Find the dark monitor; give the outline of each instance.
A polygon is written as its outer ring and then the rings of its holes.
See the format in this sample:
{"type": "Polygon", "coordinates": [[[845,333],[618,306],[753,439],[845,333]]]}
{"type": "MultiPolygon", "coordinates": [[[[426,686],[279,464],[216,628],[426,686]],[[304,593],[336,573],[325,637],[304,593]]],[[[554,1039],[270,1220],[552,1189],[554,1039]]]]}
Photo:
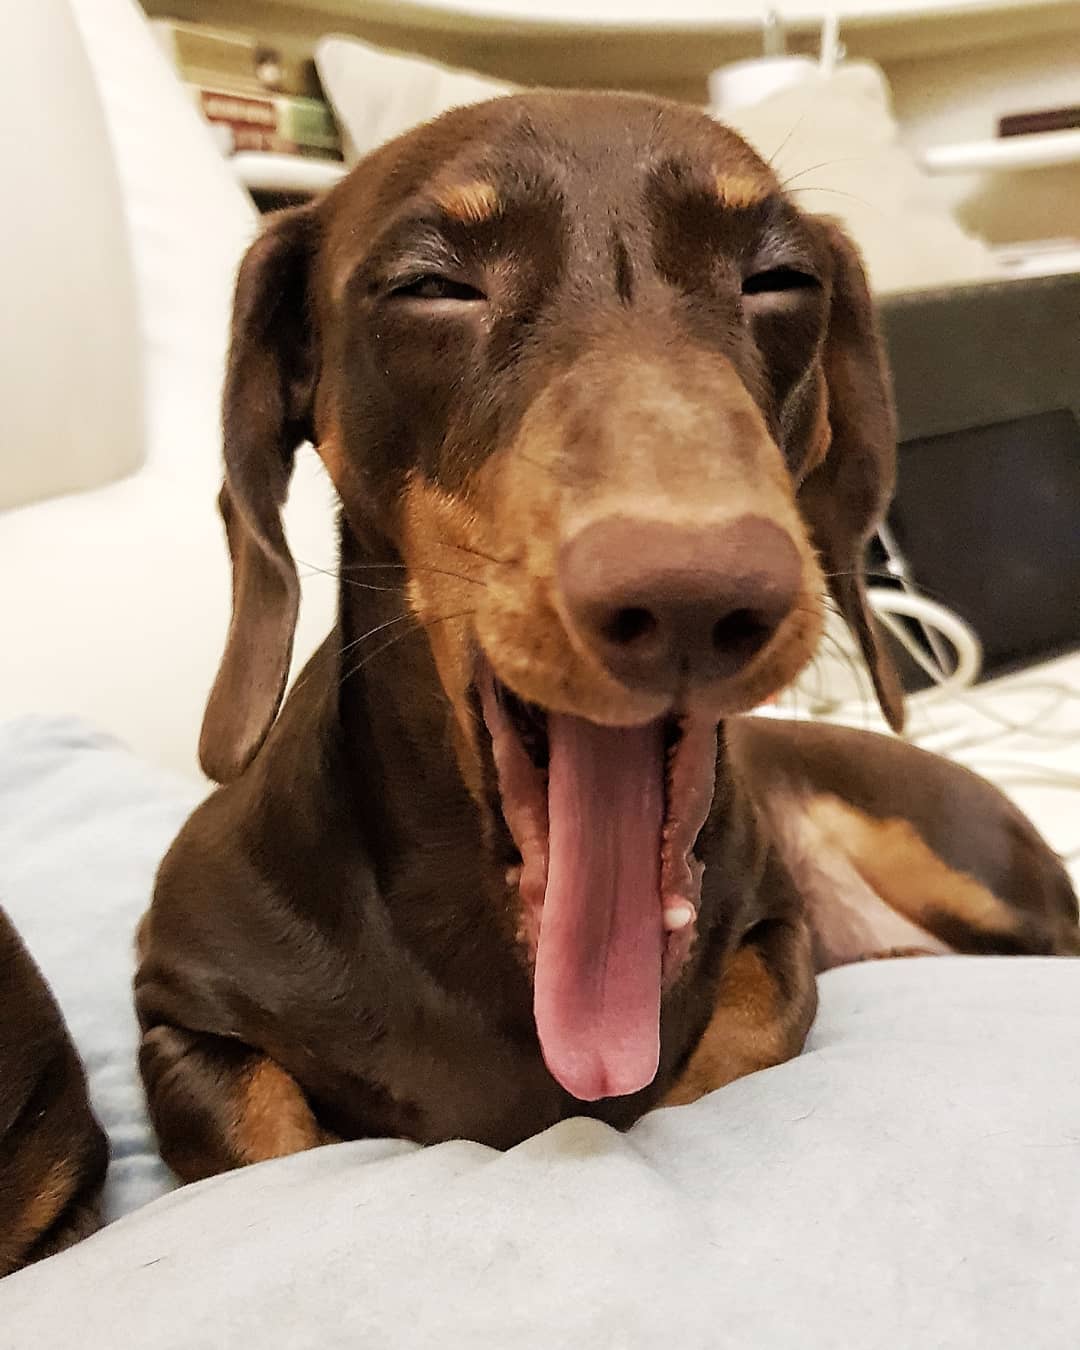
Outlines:
{"type": "MultiPolygon", "coordinates": [[[[888,517],[892,534],[916,587],[955,611],[975,629],[984,647],[983,676],[997,675],[1080,647],[1080,277],[967,288],[908,298],[885,307],[883,316],[895,381],[901,434],[896,495],[888,517]]],[[[905,687],[916,690],[929,682],[913,661],[892,642],[905,687]]],[[[877,543],[871,547],[869,567],[880,570],[885,556],[877,543]]]]}

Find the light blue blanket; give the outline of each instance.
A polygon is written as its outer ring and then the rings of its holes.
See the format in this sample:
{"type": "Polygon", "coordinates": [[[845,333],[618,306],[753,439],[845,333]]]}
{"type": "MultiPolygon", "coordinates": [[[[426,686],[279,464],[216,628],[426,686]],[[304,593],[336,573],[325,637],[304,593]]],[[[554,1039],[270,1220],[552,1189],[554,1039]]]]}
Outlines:
{"type": "MultiPolygon", "coordinates": [[[[570,1121],[504,1155],[464,1142],[425,1150],[388,1141],[344,1144],[249,1169],[165,1195],[76,1248],[0,1283],[1,1350],[321,1347],[618,1350],[827,1347],[839,1350],[1077,1350],[1080,1333],[1080,965],[1067,961],[942,959],[875,963],[833,972],[821,981],[822,1008],[806,1054],[792,1063],[742,1081],[691,1107],[654,1113],[623,1137],[593,1122],[570,1121]]],[[[149,893],[155,864],[198,791],[162,778],[107,741],[68,723],[0,727],[0,893],[57,992],[89,1067],[95,1103],[114,1140],[110,1209],[130,1210],[169,1187],[154,1158],[134,1073],[134,1024],[129,1008],[132,930],[149,893]]]]}

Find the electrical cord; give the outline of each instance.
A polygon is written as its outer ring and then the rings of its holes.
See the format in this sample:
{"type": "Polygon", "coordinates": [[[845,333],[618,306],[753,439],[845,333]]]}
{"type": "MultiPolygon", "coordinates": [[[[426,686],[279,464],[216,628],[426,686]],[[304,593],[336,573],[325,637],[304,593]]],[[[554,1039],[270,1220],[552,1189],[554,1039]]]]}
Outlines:
{"type": "Polygon", "coordinates": [[[868,592],[868,600],[877,618],[935,684],[929,694],[937,699],[970,688],[978,679],[982,665],[982,645],[973,629],[951,610],[909,589],[899,590],[871,587],[868,592]],[[929,657],[897,618],[914,619],[925,634],[933,655],[929,657]],[[949,661],[942,639],[952,648],[953,660],[949,661]]]}

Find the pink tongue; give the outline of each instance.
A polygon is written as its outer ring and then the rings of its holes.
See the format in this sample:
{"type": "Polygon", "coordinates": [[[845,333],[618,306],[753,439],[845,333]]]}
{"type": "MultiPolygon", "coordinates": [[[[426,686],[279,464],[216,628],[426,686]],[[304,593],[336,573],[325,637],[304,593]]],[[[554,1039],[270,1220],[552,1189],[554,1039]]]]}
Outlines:
{"type": "Polygon", "coordinates": [[[604,728],[572,716],[549,714],[549,865],[535,965],[534,1013],[543,1055],[551,1073],[575,1098],[590,1100],[632,1093],[651,1084],[658,1067],[663,933],[660,891],[664,758],[660,721],[640,728],[604,728]]]}

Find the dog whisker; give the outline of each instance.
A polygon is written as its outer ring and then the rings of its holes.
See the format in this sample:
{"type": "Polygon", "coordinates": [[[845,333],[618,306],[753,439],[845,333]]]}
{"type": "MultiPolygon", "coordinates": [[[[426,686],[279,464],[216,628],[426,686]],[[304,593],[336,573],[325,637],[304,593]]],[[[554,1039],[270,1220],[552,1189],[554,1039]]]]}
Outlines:
{"type": "MultiPolygon", "coordinates": [[[[477,611],[470,609],[422,621],[412,614],[403,615],[379,627],[385,628],[404,619],[412,619],[414,626],[401,633],[396,634],[385,643],[368,654],[340,678],[342,684],[354,676],[374,659],[414,633],[418,628],[429,628],[455,619],[472,616],[477,611]]],[[[378,627],[363,636],[368,637],[379,631],[378,627]]],[[[347,646],[356,646],[355,641],[347,646]]]]}
{"type": "Polygon", "coordinates": [[[857,194],[825,186],[805,185],[806,186],[789,189],[791,196],[798,193],[813,192],[826,193],[832,195],[837,195],[856,202],[881,215],[885,214],[878,205],[857,194]]]}
{"type": "Polygon", "coordinates": [[[441,546],[458,550],[466,554],[470,554],[501,566],[512,565],[514,560],[498,558],[474,547],[466,546],[448,540],[436,539],[433,542],[441,546]]]}
{"type": "Polygon", "coordinates": [[[803,113],[797,120],[788,132],[779,145],[768,158],[768,164],[775,169],[777,159],[801,127],[807,114],[803,113]]]}
{"type": "MultiPolygon", "coordinates": [[[[380,632],[404,621],[411,620],[418,622],[415,615],[410,612],[406,612],[383,622],[369,629],[365,633],[343,645],[338,653],[338,660],[359,645],[380,632]]],[[[302,688],[307,681],[307,673],[296,684],[293,690],[294,694],[302,688]]],[[[340,683],[344,683],[348,676],[343,676],[340,683]]]]}
{"type": "Polygon", "coordinates": [[[533,458],[518,449],[515,453],[515,458],[534,467],[540,471],[551,476],[558,481],[559,476],[554,468],[550,465],[533,458]]]}
{"type": "Polygon", "coordinates": [[[844,698],[842,702],[849,703],[853,701],[858,704],[863,715],[864,726],[868,724],[875,701],[869,686],[867,673],[860,661],[831,634],[824,635],[827,648],[852,675],[855,686],[854,699],[844,698]]]}
{"type": "Polygon", "coordinates": [[[415,620],[416,616],[410,612],[399,615],[374,626],[358,637],[345,644],[341,649],[338,655],[340,657],[383,630],[407,620],[415,620]]]}
{"type": "MultiPolygon", "coordinates": [[[[414,614],[406,614],[391,622],[398,622],[408,619],[413,621],[411,626],[403,632],[396,634],[372,652],[366,654],[364,658],[340,676],[340,683],[344,684],[361,670],[371,660],[413,633],[421,627],[420,622],[414,614]]],[[[364,636],[372,636],[382,628],[389,627],[389,623],[379,626],[381,628],[372,630],[364,636]]],[[[356,646],[355,642],[348,645],[351,647],[356,646]]]]}
{"type": "Polygon", "coordinates": [[[823,633],[823,645],[851,672],[860,691],[859,698],[864,698],[866,694],[866,675],[864,667],[852,651],[845,647],[843,643],[830,633],[823,633]]]}
{"type": "MultiPolygon", "coordinates": [[[[895,587],[900,578],[896,574],[885,569],[851,569],[843,571],[829,572],[822,574],[827,578],[863,577],[868,581],[881,581],[890,583],[895,587]]],[[[918,591],[929,598],[937,601],[947,607],[951,607],[948,599],[943,592],[919,582],[917,586],[918,591]]]]}
{"type": "Polygon", "coordinates": [[[332,570],[318,567],[312,564],[300,563],[309,570],[301,575],[302,580],[314,575],[323,575],[336,580],[340,580],[353,587],[372,591],[403,595],[403,587],[397,586],[385,586],[362,582],[341,576],[332,570]]]}
{"type": "Polygon", "coordinates": [[[418,566],[419,570],[453,578],[475,585],[483,586],[488,589],[488,583],[480,578],[473,577],[450,570],[436,567],[424,564],[418,566]]]}
{"type": "MultiPolygon", "coordinates": [[[[804,674],[790,688],[794,716],[800,717],[799,703],[801,698],[807,702],[809,715],[839,701],[828,693],[828,674],[823,664],[823,657],[831,655],[852,674],[856,688],[855,701],[859,704],[865,715],[874,702],[868,691],[866,672],[856,656],[832,633],[825,627],[820,636],[817,647],[804,669],[804,674]],[[814,681],[814,689],[807,689],[803,680],[810,675],[814,681]]],[[[838,619],[846,626],[846,618],[836,602],[826,593],[820,596],[821,605],[828,614],[838,619]]],[[[799,604],[795,610],[800,614],[816,619],[818,612],[814,606],[799,604]]]]}
{"type": "Polygon", "coordinates": [[[791,184],[808,174],[840,164],[865,161],[868,156],[862,155],[837,157],[803,167],[780,181],[781,190],[787,191],[791,184]]]}
{"type": "Polygon", "coordinates": [[[340,573],[364,570],[378,571],[387,570],[396,570],[408,572],[421,571],[427,571],[456,578],[465,581],[478,582],[479,579],[447,569],[421,563],[406,564],[384,563],[377,564],[371,563],[350,563],[342,566],[340,573]]]}
{"type": "Polygon", "coordinates": [[[426,564],[370,564],[358,563],[346,564],[336,570],[321,568],[316,565],[299,560],[303,566],[309,567],[314,572],[343,581],[353,586],[371,590],[384,590],[389,592],[404,593],[404,587],[384,587],[357,581],[344,575],[345,572],[364,570],[378,571],[385,570],[398,570],[406,572],[423,571],[454,578],[473,585],[487,586],[488,583],[479,578],[466,575],[455,571],[426,564]]]}

